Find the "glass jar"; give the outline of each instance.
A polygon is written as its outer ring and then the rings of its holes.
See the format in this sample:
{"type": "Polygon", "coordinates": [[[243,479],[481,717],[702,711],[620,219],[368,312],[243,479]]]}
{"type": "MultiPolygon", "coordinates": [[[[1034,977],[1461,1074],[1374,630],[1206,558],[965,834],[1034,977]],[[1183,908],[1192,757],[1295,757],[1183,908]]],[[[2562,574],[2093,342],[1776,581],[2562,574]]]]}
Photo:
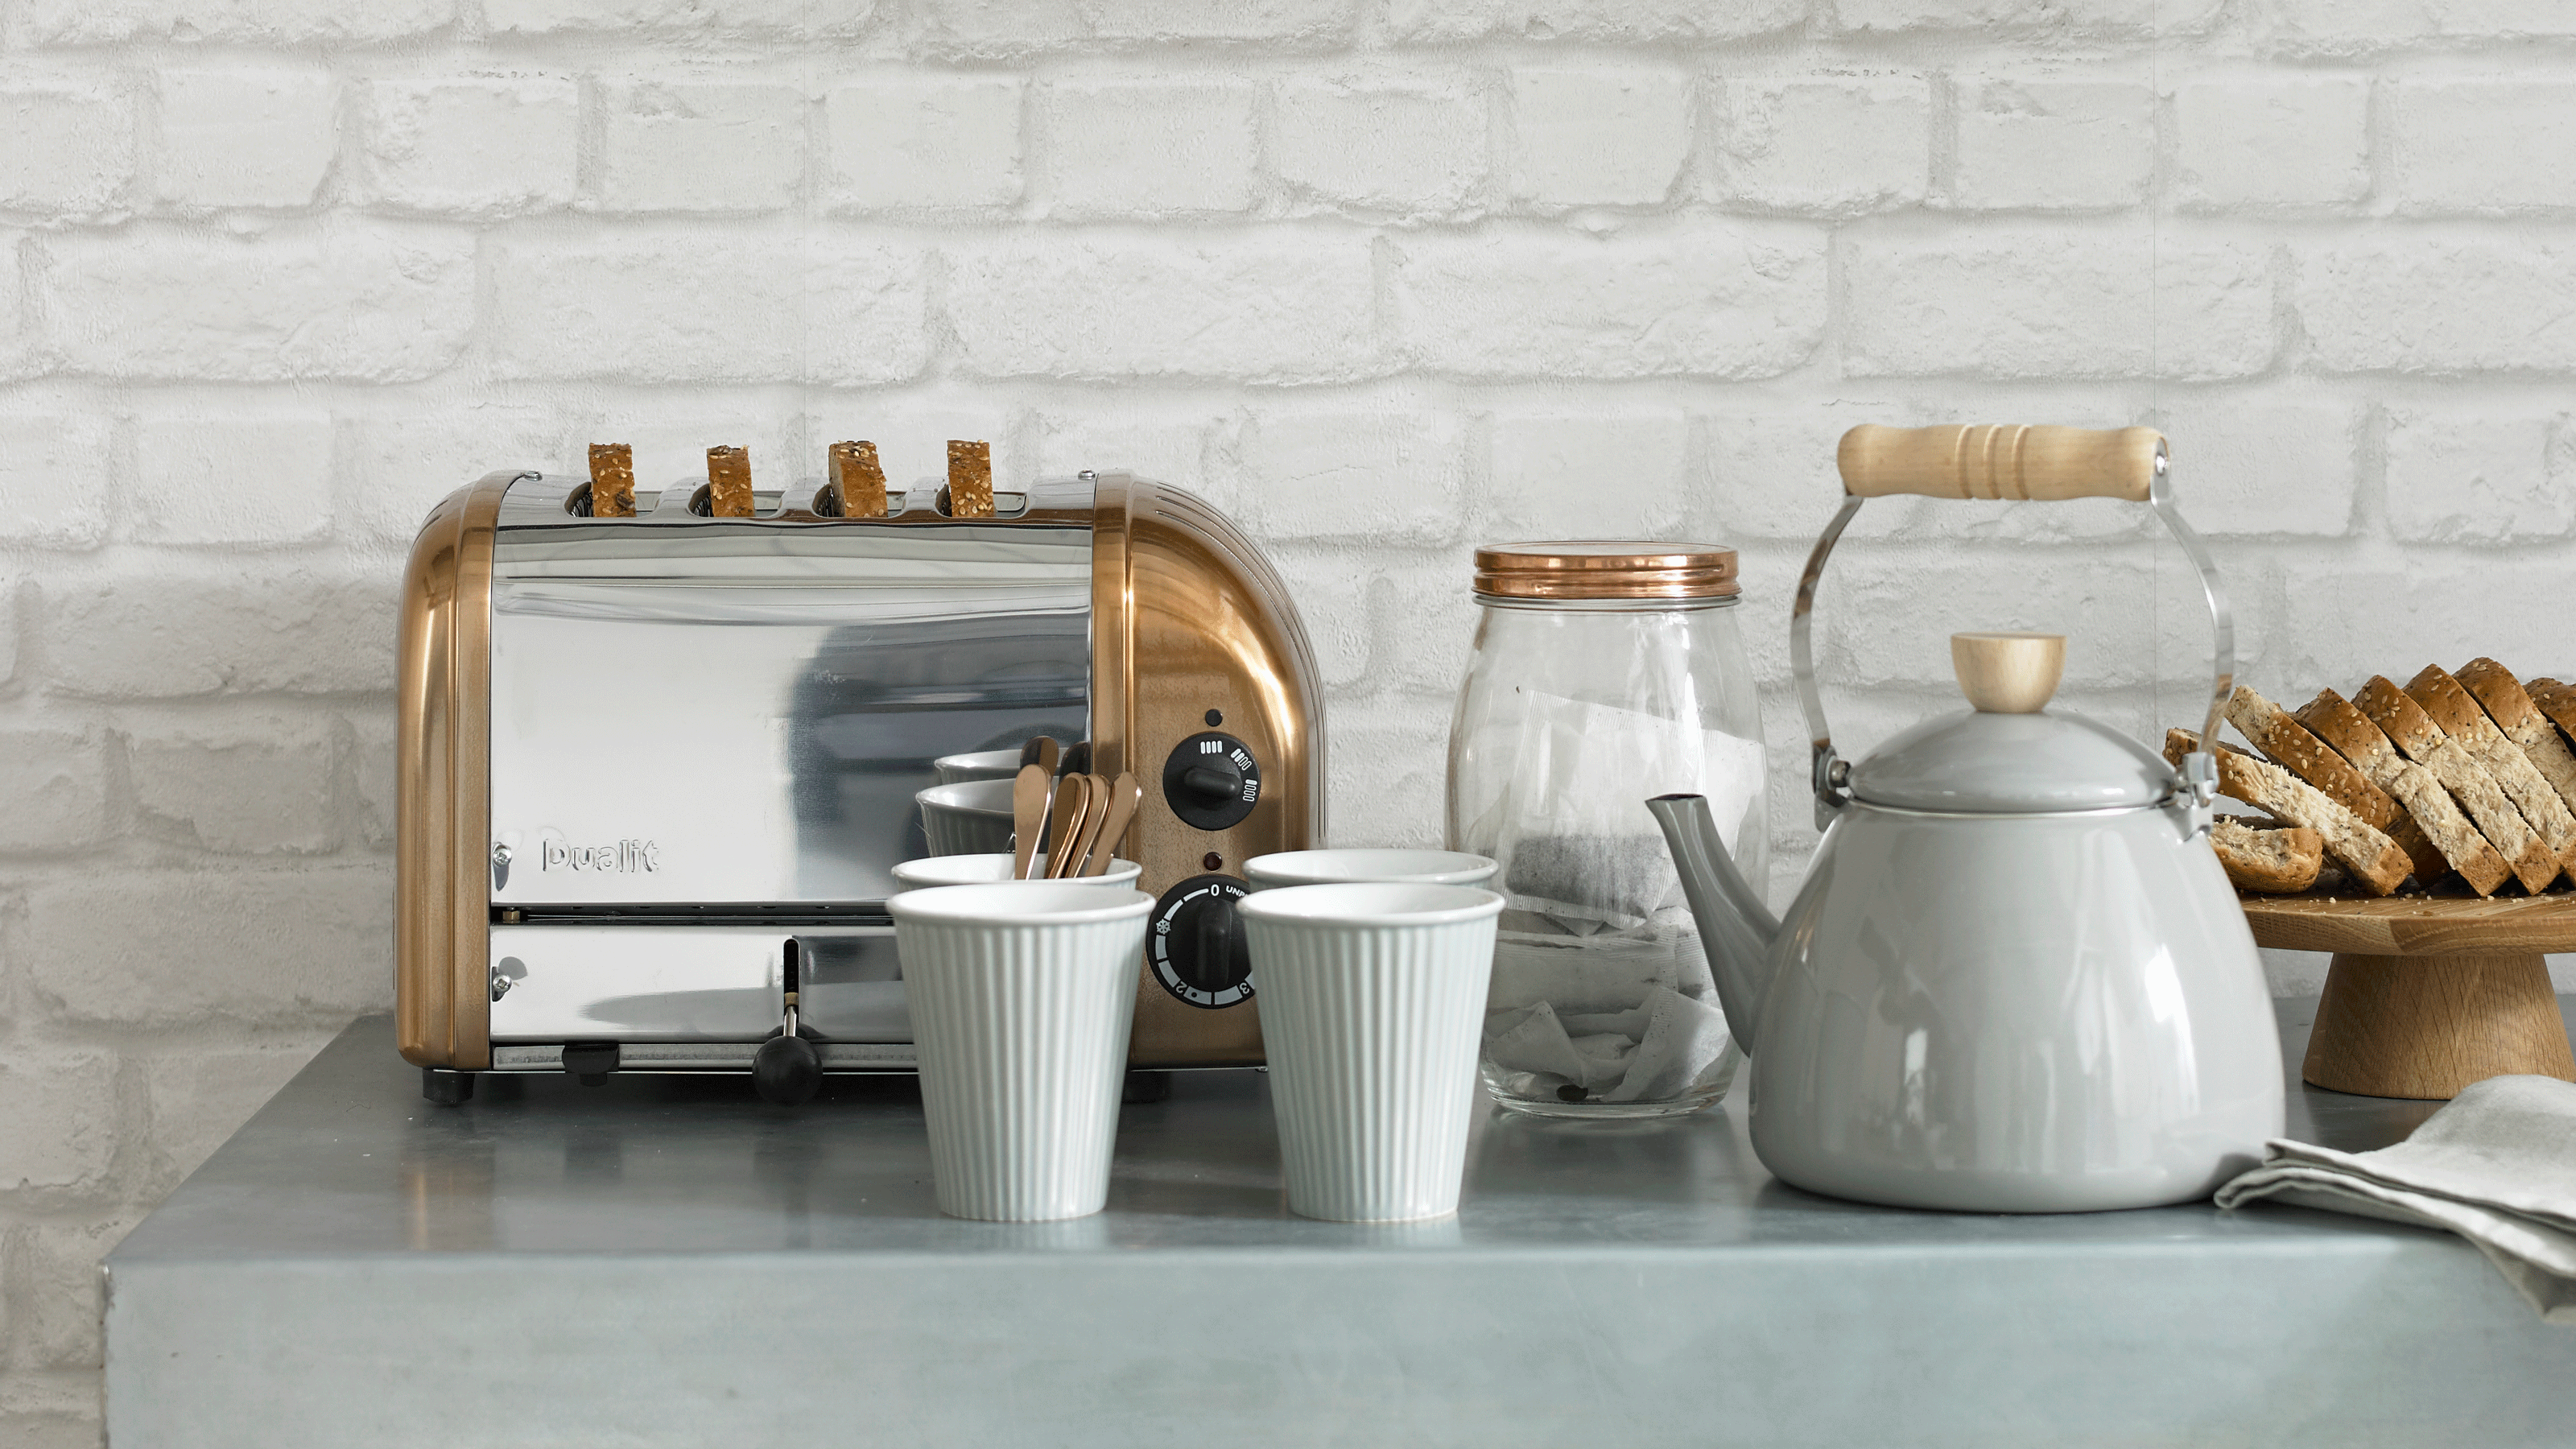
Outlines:
{"type": "Polygon", "coordinates": [[[1757,693],[1736,623],[1736,554],[1722,547],[1628,541],[1501,544],[1476,551],[1475,593],[1482,612],[1449,738],[1447,845],[1500,862],[1491,887],[1505,894],[1480,1061],[1487,1090],[1506,1107],[1545,1116],[1636,1118],[1693,1112],[1723,1097],[1743,1057],[1726,1026],[1708,963],[1659,828],[1643,803],[1659,793],[1702,793],[1747,881],[1767,883],[1766,759],[1757,693]]]}

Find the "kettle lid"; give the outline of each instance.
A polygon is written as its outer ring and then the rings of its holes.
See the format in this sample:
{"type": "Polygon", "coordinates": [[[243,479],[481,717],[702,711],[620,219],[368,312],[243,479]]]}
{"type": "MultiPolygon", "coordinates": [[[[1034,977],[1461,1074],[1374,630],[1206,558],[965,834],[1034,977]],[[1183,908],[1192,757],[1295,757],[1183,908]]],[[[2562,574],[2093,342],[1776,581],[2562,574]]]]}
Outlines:
{"type": "Polygon", "coordinates": [[[1973,711],[1930,719],[1896,736],[1850,769],[1848,784],[1854,796],[1865,802],[1907,809],[1987,813],[2061,812],[2145,806],[2166,799],[2177,778],[2168,763],[2141,743],[2079,715],[2044,712],[2064,667],[2064,636],[2040,634],[1960,634],[1952,636],[1953,669],[1973,711]]]}
{"type": "Polygon", "coordinates": [[[1865,802],[1905,809],[1976,813],[2044,813],[2154,805],[2167,797],[2177,777],[2169,765],[2144,745],[2090,719],[2067,713],[1997,713],[1970,711],[1929,719],[1899,734],[1850,769],[1848,784],[1854,796],[1865,802]]]}

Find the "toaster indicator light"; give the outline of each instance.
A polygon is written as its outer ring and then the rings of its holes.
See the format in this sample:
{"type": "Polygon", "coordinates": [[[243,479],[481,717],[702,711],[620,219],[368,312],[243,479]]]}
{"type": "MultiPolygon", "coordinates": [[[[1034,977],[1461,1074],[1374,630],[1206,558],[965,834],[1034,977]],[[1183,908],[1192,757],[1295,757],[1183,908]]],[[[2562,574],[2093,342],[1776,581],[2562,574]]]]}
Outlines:
{"type": "Polygon", "coordinates": [[[1168,993],[1191,1006],[1213,1010],[1235,1005],[1254,996],[1247,935],[1235,904],[1250,892],[1247,882],[1232,876],[1213,874],[1188,878],[1166,891],[1154,907],[1147,945],[1148,968],[1168,993]]]}
{"type": "Polygon", "coordinates": [[[1261,788],[1260,766],[1249,748],[1232,736],[1212,731],[1185,738],[1168,756],[1163,772],[1164,797],[1175,815],[1186,824],[1204,831],[1224,830],[1241,821],[1259,803],[1261,788]]]}

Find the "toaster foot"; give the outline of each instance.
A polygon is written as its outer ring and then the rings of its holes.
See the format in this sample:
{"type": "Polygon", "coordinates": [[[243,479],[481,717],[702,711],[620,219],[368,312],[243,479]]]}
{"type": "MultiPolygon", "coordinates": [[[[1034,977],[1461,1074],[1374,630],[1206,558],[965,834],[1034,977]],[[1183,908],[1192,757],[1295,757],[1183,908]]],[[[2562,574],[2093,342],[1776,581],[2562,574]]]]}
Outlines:
{"type": "Polygon", "coordinates": [[[474,1072],[429,1067],[422,1069],[422,1095],[425,1100],[441,1106],[458,1106],[472,1099],[476,1078],[474,1072]]]}
{"type": "Polygon", "coordinates": [[[619,1069],[621,1055],[619,1043],[612,1042],[567,1042],[562,1049],[562,1068],[566,1074],[575,1076],[583,1085],[594,1087],[604,1085],[610,1076],[619,1069]]]}

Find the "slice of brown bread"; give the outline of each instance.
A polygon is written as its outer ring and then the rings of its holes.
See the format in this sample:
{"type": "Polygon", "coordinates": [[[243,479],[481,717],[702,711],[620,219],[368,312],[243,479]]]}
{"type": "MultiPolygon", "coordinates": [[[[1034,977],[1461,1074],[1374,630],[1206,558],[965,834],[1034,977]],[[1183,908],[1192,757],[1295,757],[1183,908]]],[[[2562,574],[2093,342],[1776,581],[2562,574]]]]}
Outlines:
{"type": "MultiPolygon", "coordinates": [[[[2405,759],[2374,722],[2335,691],[2327,688],[2297,714],[2298,721],[2397,798],[2447,862],[2480,896],[2487,896],[2513,875],[2508,865],[2428,769],[2405,759]]],[[[2429,884],[2433,877],[2418,869],[2417,878],[2429,884]]]]}
{"type": "MultiPolygon", "coordinates": [[[[2252,804],[2290,823],[2318,831],[2324,847],[2369,894],[2385,896],[2406,879],[2410,866],[2405,855],[2388,836],[2354,816],[2350,811],[2278,766],[2223,747],[2215,752],[2221,794],[2252,804]]],[[[2199,744],[2195,733],[2177,728],[2166,731],[2164,757],[2179,767],[2182,757],[2199,744]]]]}
{"type": "Polygon", "coordinates": [[[2456,673],[2458,680],[2506,737],[2519,747],[2564,803],[2576,810],[2576,757],[2524,687],[2510,671],[2492,658],[2480,657],[2456,673]]]}
{"type": "Polygon", "coordinates": [[[2526,687],[2527,692],[2545,716],[2572,739],[2576,739],[2576,687],[2548,677],[2531,680],[2526,687]]]}
{"type": "Polygon", "coordinates": [[[2389,834],[2407,854],[2413,875],[2428,885],[2448,872],[2447,858],[2409,817],[2401,805],[2355,765],[2309,731],[2275,703],[2249,687],[2239,685],[2226,705],[2226,718],[2265,755],[2352,812],[2364,822],[2389,834]]]}
{"type": "Polygon", "coordinates": [[[2384,676],[2373,676],[2356,695],[2353,702],[2405,755],[2425,766],[2456,800],[2500,854],[2528,892],[2538,893],[2560,872],[2559,861],[2532,830],[2486,769],[2445,733],[2420,705],[2384,676]]]}
{"type": "Polygon", "coordinates": [[[2323,865],[2323,838],[2316,830],[2271,822],[2276,828],[2253,828],[2233,818],[2221,818],[2214,822],[2210,835],[2212,847],[2231,882],[2239,888],[2268,894],[2293,894],[2312,887],[2323,865]]]}
{"type": "Polygon", "coordinates": [[[2487,769],[2564,869],[2576,864],[2576,818],[2526,753],[2500,730],[2457,679],[2437,665],[2428,665],[2409,683],[2407,691],[2444,730],[2487,769]]]}
{"type": "Polygon", "coordinates": [[[2235,688],[2226,707],[2226,718],[2267,757],[2336,800],[2368,824],[2384,831],[2402,816],[2398,803],[2272,701],[2247,686],[2235,688]]]}

